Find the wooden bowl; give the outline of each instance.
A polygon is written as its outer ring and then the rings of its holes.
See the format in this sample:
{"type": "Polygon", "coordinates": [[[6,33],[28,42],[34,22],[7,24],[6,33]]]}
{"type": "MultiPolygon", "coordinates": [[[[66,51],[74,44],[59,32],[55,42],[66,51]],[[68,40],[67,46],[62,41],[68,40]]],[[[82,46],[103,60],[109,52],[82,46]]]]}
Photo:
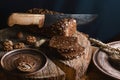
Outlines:
{"type": "Polygon", "coordinates": [[[10,73],[20,76],[32,75],[40,71],[47,65],[48,61],[47,57],[40,51],[39,50],[27,48],[28,49],[17,49],[6,53],[1,59],[1,65],[4,70],[10,73]],[[30,69],[28,68],[28,70],[25,70],[25,67],[19,65],[19,63],[26,63],[31,65],[30,67],[29,65],[30,69]],[[22,71],[21,69],[20,66],[21,67],[23,67],[22,71]]]}

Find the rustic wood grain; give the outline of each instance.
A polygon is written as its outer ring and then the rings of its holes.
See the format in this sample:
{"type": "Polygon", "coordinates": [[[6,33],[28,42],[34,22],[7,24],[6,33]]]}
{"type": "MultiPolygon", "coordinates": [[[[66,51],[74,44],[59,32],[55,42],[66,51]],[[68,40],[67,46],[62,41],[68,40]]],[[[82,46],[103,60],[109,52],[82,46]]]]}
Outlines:
{"type": "Polygon", "coordinates": [[[57,66],[50,60],[49,59],[47,66],[41,71],[33,75],[27,76],[25,77],[28,79],[33,79],[46,80],[65,80],[65,73],[57,66]]]}
{"type": "MultiPolygon", "coordinates": [[[[3,75],[3,79],[1,80],[8,80],[9,77],[9,80],[19,80],[17,79],[23,80],[27,80],[27,79],[31,80],[32,78],[32,80],[36,79],[43,80],[65,80],[65,73],[57,66],[49,59],[48,58],[48,63],[46,67],[41,71],[40,71],[37,73],[33,75],[34,74],[30,75],[25,75],[24,78],[19,76],[20,75],[16,76],[18,75],[13,75],[9,74],[6,72],[4,72],[4,69],[3,71],[1,67],[2,72],[1,70],[0,74],[2,77],[3,75]]],[[[25,29],[17,27],[13,28],[10,28],[4,29],[0,31],[0,42],[1,40],[0,50],[1,50],[0,54],[1,58],[6,52],[7,51],[3,51],[2,46],[2,42],[7,39],[9,39],[13,41],[14,42],[18,42],[21,40],[17,39],[17,38],[16,34],[21,31],[24,35],[25,38],[27,35],[32,35],[34,34],[25,31],[25,29]]]]}
{"type": "MultiPolygon", "coordinates": [[[[80,34],[79,37],[79,39],[82,41],[79,41],[79,44],[85,47],[85,49],[84,54],[79,57],[76,58],[72,60],[63,60],[53,59],[49,60],[49,62],[46,68],[45,68],[40,72],[39,72],[36,74],[31,76],[27,76],[26,75],[25,80],[29,79],[50,80],[81,80],[81,78],[86,72],[91,59],[92,54],[90,42],[88,40],[85,35],[81,35],[83,34],[77,32],[76,34],[80,34]]],[[[10,39],[14,41],[15,42],[19,41],[20,40],[16,39],[16,34],[21,31],[22,32],[24,33],[24,37],[28,35],[35,35],[31,33],[25,28],[18,27],[14,27],[12,28],[8,28],[0,31],[0,37],[1,41],[4,41],[6,39],[10,39]]],[[[11,80],[9,79],[14,80],[19,80],[17,79],[18,77],[4,73],[3,72],[5,71],[0,71],[1,75],[3,75],[3,79],[1,80],[11,80]],[[4,79],[5,76],[8,79],[4,79]]],[[[23,80],[25,79],[20,77],[20,78],[18,79],[23,80]]],[[[46,49],[42,51],[44,52],[48,51],[46,50],[46,49]]],[[[38,39],[39,38],[41,37],[37,35],[38,39]]],[[[76,36],[78,35],[73,35],[76,36]]],[[[2,50],[1,53],[2,55],[2,50]]],[[[3,53],[4,55],[4,52],[3,53]]]]}
{"type": "Polygon", "coordinates": [[[91,59],[92,53],[92,48],[89,41],[88,42],[88,38],[86,36],[79,32],[75,32],[77,33],[73,36],[77,36],[79,40],[79,44],[83,46],[84,48],[85,46],[84,54],[83,54],[80,56],[74,59],[70,60],[64,60],[56,59],[57,56],[51,57],[52,53],[53,55],[54,53],[50,51],[49,50],[47,46],[41,47],[41,50],[49,56],[50,56],[51,60],[65,72],[66,76],[66,80],[80,80],[81,79],[81,75],[82,77],[86,72],[91,59]]]}
{"type": "Polygon", "coordinates": [[[84,48],[85,46],[84,54],[80,56],[77,58],[70,60],[54,60],[54,61],[56,64],[57,65],[66,73],[66,80],[80,80],[81,78],[81,76],[83,76],[87,70],[89,64],[91,59],[92,53],[92,49],[90,43],[86,37],[87,36],[85,36],[82,34],[78,32],[73,36],[77,36],[79,39],[79,44],[83,46],[84,48]]]}
{"type": "MultiPolygon", "coordinates": [[[[91,62],[85,75],[81,76],[81,79],[79,80],[117,80],[115,79],[114,79],[104,74],[99,70],[97,69],[95,65],[94,65],[92,61],[91,62]]],[[[19,32],[17,31],[21,31],[25,32],[25,34],[29,33],[30,34],[32,33],[27,32],[29,31],[24,28],[20,28],[14,27],[14,29],[11,28],[7,29],[9,28],[1,30],[0,31],[0,41],[2,41],[2,40],[10,38],[11,39],[15,38],[15,36],[11,37],[10,36],[15,35],[15,33],[19,32]],[[6,35],[8,35],[9,33],[9,36],[5,36],[6,35]]],[[[22,78],[17,76],[13,76],[7,73],[0,67],[0,80],[26,80],[28,79],[24,79],[22,78]]],[[[0,57],[4,55],[2,54],[6,53],[2,51],[0,47],[1,52],[0,53],[0,57]]],[[[59,78],[59,80],[63,80],[61,79],[65,80],[63,78],[63,76],[62,74],[59,78]]],[[[71,68],[68,67],[70,66],[64,65],[63,68],[64,66],[67,67],[68,72],[71,68]]],[[[71,72],[70,70],[70,73],[74,72],[74,70],[73,68],[71,72]]],[[[94,52],[94,51],[97,49],[93,49],[93,54],[94,52]]],[[[53,79],[52,77],[51,80],[55,80],[55,78],[53,79]]],[[[50,67],[49,69],[49,73],[48,74],[50,73],[50,67]]],[[[58,62],[62,64],[60,61],[58,62]]],[[[58,66],[57,69],[59,69],[58,66]]],[[[78,60],[77,58],[76,60],[78,60]]],[[[60,74],[59,72],[58,74],[60,74]]],[[[51,63],[52,65],[52,62],[51,63]]],[[[68,74],[69,76],[69,73],[68,74]]]]}

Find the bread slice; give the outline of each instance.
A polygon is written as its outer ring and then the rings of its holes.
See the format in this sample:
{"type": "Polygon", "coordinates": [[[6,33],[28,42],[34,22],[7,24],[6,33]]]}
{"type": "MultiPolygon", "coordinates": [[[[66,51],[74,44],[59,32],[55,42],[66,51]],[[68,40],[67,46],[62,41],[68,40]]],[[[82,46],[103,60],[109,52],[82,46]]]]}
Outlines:
{"type": "Polygon", "coordinates": [[[83,47],[79,44],[78,43],[78,38],[76,37],[72,37],[68,36],[70,37],[66,36],[68,37],[64,36],[55,36],[51,38],[49,45],[50,47],[57,51],[56,54],[58,53],[59,55],[65,59],[71,59],[78,56],[79,55],[81,55],[77,53],[81,53],[80,52],[82,53],[84,51],[84,47],[83,47]]]}

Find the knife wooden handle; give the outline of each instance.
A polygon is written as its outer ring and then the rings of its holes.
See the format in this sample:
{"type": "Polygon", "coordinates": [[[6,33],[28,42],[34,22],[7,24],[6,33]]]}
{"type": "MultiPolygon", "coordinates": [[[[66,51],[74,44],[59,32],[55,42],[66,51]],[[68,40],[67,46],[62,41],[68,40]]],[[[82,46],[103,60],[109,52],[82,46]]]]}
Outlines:
{"type": "Polygon", "coordinates": [[[45,15],[41,14],[33,14],[19,13],[14,13],[10,15],[8,19],[8,26],[12,27],[13,26],[16,24],[19,25],[38,25],[39,29],[40,28],[44,25],[45,15]]]}

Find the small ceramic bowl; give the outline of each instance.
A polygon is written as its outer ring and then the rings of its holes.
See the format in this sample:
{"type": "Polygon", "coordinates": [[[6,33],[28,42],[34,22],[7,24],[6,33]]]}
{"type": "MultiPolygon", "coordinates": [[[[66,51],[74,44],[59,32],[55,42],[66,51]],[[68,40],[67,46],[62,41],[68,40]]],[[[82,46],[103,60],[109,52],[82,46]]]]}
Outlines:
{"type": "MultiPolygon", "coordinates": [[[[112,77],[118,80],[120,80],[120,69],[118,69],[119,65],[117,61],[117,64],[115,61],[111,60],[110,59],[106,52],[100,51],[96,51],[93,55],[93,61],[97,68],[101,71],[107,75],[112,77]]],[[[117,41],[109,43],[109,45],[115,48],[116,48],[120,47],[120,41],[117,41]]]]}
{"type": "Polygon", "coordinates": [[[40,51],[36,49],[26,48],[28,49],[18,49],[7,52],[1,59],[1,65],[4,70],[8,72],[19,76],[32,75],[44,69],[46,66],[48,62],[48,60],[46,56],[40,51]],[[26,65],[28,64],[31,66],[26,65]],[[28,69],[28,70],[26,69],[27,67],[28,69]],[[21,65],[22,62],[22,67],[21,65]]]}

